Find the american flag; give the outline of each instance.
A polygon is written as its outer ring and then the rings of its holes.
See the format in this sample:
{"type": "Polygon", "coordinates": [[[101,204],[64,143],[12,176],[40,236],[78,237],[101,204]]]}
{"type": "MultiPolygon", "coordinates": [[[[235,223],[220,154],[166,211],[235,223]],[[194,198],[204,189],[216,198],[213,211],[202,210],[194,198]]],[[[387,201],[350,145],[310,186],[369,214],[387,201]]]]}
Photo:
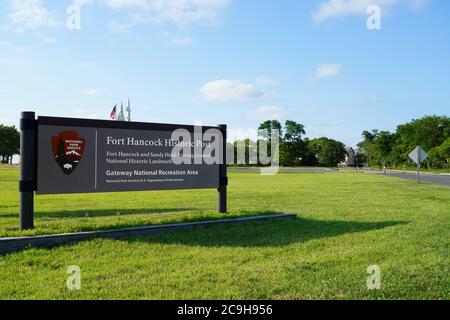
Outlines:
{"type": "Polygon", "coordinates": [[[117,105],[115,105],[110,115],[110,118],[113,120],[115,120],[117,115],[117,105]]]}

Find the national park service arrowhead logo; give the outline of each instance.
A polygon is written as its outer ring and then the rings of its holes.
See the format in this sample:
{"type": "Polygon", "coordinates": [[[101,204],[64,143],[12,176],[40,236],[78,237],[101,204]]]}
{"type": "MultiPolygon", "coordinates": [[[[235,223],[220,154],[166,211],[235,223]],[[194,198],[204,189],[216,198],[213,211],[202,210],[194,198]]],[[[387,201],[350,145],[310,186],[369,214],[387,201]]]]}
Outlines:
{"type": "Polygon", "coordinates": [[[64,131],[59,134],[59,136],[53,136],[51,140],[54,159],[58,164],[62,170],[65,174],[70,175],[75,169],[79,163],[83,156],[85,145],[85,139],[79,137],[78,133],[73,131],[64,131]]]}

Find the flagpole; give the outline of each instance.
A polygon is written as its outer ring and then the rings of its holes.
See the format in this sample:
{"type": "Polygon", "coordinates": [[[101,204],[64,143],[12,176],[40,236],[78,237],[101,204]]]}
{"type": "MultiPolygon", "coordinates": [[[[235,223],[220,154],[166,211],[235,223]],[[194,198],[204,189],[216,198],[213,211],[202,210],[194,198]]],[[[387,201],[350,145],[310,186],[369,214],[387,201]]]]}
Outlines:
{"type": "Polygon", "coordinates": [[[128,99],[128,106],[126,112],[127,110],[128,116],[128,122],[131,122],[131,108],[130,99],[128,99]]]}

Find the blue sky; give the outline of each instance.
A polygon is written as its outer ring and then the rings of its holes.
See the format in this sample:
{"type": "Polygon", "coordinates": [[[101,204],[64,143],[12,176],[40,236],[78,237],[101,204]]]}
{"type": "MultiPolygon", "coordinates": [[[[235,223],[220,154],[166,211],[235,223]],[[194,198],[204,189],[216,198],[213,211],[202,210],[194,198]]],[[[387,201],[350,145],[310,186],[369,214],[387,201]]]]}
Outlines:
{"type": "Polygon", "coordinates": [[[396,125],[427,114],[449,115],[450,106],[450,2],[443,0],[333,0],[308,1],[287,0],[57,0],[2,0],[0,4],[0,123],[17,124],[21,110],[33,110],[42,115],[107,118],[114,104],[131,98],[134,120],[156,122],[191,123],[200,121],[206,124],[227,123],[231,129],[254,130],[262,120],[270,118],[295,120],[305,125],[309,137],[328,136],[353,146],[360,140],[361,132],[366,129],[394,130],[396,125]],[[368,17],[367,6],[377,4],[381,10],[381,30],[368,30],[366,23],[368,17]],[[80,29],[68,30],[66,9],[73,4],[79,5],[81,14],[80,29]]]}

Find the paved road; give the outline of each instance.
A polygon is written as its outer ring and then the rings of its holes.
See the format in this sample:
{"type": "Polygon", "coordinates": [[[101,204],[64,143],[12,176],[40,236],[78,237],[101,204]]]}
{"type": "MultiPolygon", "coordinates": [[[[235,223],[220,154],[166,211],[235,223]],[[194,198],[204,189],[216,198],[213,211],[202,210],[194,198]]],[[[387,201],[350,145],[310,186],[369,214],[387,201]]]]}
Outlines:
{"type": "MultiPolygon", "coordinates": [[[[339,170],[335,169],[323,168],[316,168],[314,167],[310,168],[302,167],[300,168],[280,168],[279,172],[284,173],[339,173],[339,170]]],[[[232,172],[260,172],[259,168],[237,167],[232,167],[228,169],[228,170],[232,172]]]]}
{"type": "MultiPolygon", "coordinates": [[[[421,181],[425,183],[430,183],[442,185],[446,186],[450,186],[450,175],[440,174],[435,174],[421,173],[421,181]]],[[[286,173],[339,173],[340,171],[335,169],[323,168],[307,168],[303,167],[301,168],[281,168],[279,172],[286,173]]],[[[413,172],[388,171],[387,174],[389,176],[411,180],[417,181],[417,174],[413,172]]],[[[229,168],[229,171],[236,172],[259,172],[259,168],[229,168]]],[[[375,174],[384,175],[384,171],[379,170],[364,169],[360,171],[369,174],[375,174]]]]}
{"type": "MultiPolygon", "coordinates": [[[[450,186],[450,175],[441,174],[437,174],[421,173],[421,181],[425,183],[429,183],[438,184],[446,186],[450,186]]],[[[405,179],[417,181],[417,173],[411,172],[405,171],[407,172],[397,171],[387,171],[388,176],[396,177],[405,179]]],[[[361,171],[365,173],[380,174],[384,174],[384,172],[380,170],[369,170],[365,169],[361,171]]]]}

